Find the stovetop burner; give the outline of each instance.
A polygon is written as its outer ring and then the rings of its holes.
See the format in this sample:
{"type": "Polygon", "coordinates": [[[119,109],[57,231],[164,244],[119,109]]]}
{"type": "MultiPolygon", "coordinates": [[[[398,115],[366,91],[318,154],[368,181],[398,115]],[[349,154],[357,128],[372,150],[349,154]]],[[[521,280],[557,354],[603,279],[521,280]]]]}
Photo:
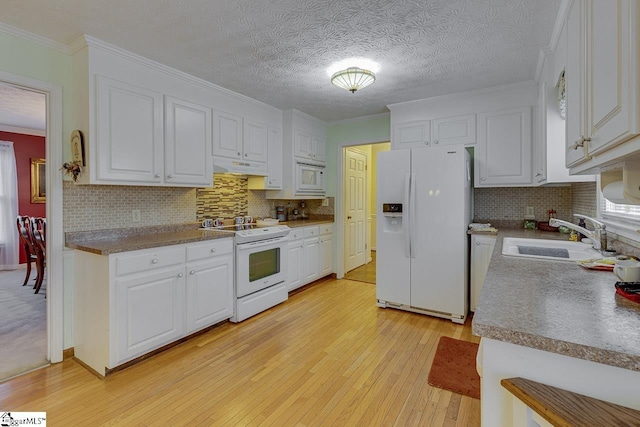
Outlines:
{"type": "Polygon", "coordinates": [[[290,231],[289,227],[285,225],[278,225],[262,227],[258,227],[255,223],[247,224],[231,225],[220,227],[200,227],[203,229],[220,231],[224,232],[235,233],[236,244],[248,243],[272,238],[281,237],[288,235],[290,231]]]}

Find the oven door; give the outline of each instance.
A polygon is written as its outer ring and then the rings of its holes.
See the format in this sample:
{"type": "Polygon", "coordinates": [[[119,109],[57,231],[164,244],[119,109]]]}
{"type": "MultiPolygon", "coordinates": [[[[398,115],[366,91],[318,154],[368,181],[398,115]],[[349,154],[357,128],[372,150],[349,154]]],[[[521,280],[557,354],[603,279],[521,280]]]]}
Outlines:
{"type": "Polygon", "coordinates": [[[254,242],[246,243],[236,245],[236,297],[239,298],[282,282],[286,281],[288,268],[288,253],[287,244],[288,236],[254,242]]]}

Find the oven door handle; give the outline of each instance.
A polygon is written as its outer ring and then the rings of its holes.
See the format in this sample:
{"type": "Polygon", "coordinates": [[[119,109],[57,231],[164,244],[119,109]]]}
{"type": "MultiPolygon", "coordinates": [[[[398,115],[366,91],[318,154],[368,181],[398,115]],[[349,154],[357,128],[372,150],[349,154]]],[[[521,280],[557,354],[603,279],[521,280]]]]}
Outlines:
{"type": "Polygon", "coordinates": [[[284,236],[286,237],[281,237],[262,241],[239,244],[237,246],[237,250],[251,250],[257,248],[261,248],[267,246],[272,246],[276,247],[280,245],[279,244],[288,240],[288,236],[284,236]]]}

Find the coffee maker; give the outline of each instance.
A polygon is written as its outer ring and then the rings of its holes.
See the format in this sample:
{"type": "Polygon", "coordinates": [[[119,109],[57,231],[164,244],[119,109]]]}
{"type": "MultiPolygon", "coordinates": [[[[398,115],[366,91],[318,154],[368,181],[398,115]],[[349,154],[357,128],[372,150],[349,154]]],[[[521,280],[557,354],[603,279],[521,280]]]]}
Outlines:
{"type": "Polygon", "coordinates": [[[277,219],[282,222],[286,221],[287,220],[285,212],[285,207],[283,206],[276,206],[276,219],[277,219]]]}

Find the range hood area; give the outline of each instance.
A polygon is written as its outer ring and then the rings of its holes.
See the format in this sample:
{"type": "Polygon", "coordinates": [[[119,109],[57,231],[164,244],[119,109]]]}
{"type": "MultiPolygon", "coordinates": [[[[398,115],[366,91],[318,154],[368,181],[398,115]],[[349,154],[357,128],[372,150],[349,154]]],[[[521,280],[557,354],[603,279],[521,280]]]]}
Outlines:
{"type": "Polygon", "coordinates": [[[601,178],[600,183],[603,196],[612,203],[634,205],[640,205],[640,159],[634,159],[632,160],[626,160],[612,169],[601,172],[601,178]]]}
{"type": "Polygon", "coordinates": [[[229,173],[253,176],[268,176],[267,164],[263,162],[240,160],[236,160],[228,158],[214,156],[213,161],[214,173],[229,173]]]}

